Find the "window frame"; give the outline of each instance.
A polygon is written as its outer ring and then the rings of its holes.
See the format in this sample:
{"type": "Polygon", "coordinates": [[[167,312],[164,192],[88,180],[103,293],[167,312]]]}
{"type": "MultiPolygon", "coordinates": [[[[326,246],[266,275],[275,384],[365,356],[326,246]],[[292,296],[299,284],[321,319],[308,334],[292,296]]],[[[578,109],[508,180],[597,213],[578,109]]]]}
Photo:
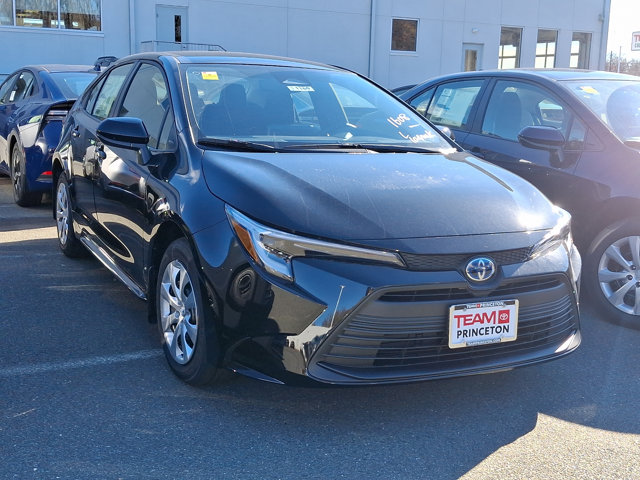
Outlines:
{"type": "Polygon", "coordinates": [[[415,18],[391,17],[391,39],[390,52],[398,54],[416,54],[417,52],[419,36],[419,19],[415,18]],[[396,21],[401,22],[415,22],[415,27],[414,50],[394,49],[394,26],[396,21]]]}
{"type": "Polygon", "coordinates": [[[539,28],[537,35],[536,48],[534,60],[534,64],[535,68],[555,68],[557,56],[558,40],[558,35],[559,31],[556,29],[551,29],[539,28]],[[550,32],[555,34],[553,41],[544,41],[544,38],[541,39],[541,35],[549,34],[550,32]],[[540,67],[537,65],[539,59],[544,59],[544,65],[540,67]],[[539,54],[538,49],[544,44],[544,54],[539,54]],[[549,54],[549,46],[553,43],[553,53],[549,54]],[[551,58],[552,62],[550,66],[548,63],[551,58]]]}
{"type": "Polygon", "coordinates": [[[591,32],[582,32],[574,31],[572,34],[570,53],[570,59],[569,68],[584,69],[589,69],[591,52],[592,40],[593,36],[591,32]],[[578,52],[573,54],[573,48],[574,42],[578,42],[578,52]],[[573,60],[576,59],[576,67],[572,66],[573,60]],[[582,38],[576,38],[576,36],[582,36],[582,38]]]}
{"type": "Polygon", "coordinates": [[[502,69],[519,68],[520,64],[522,47],[523,27],[507,26],[501,26],[499,45],[498,56],[498,69],[502,69]],[[511,30],[515,33],[516,30],[518,34],[519,41],[517,45],[509,44],[502,44],[502,38],[505,30],[511,30]],[[516,52],[515,56],[508,56],[504,55],[504,46],[512,45],[516,47],[516,52]],[[505,59],[514,59],[514,67],[505,67],[503,64],[505,59]]]}

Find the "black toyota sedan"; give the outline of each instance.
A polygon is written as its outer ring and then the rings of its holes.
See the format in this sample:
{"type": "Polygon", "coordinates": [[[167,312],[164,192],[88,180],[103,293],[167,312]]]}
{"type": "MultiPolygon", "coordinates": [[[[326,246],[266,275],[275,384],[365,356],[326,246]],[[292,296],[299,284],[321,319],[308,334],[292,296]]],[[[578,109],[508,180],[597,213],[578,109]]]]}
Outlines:
{"type": "Polygon", "coordinates": [[[39,65],[24,67],[11,74],[0,86],[0,173],[11,175],[14,199],[18,205],[27,206],[39,204],[44,193],[49,193],[52,188],[51,163],[52,154],[59,140],[63,122],[67,112],[89,83],[96,78],[97,72],[93,67],[80,65],[39,65]]]}
{"type": "Polygon", "coordinates": [[[402,94],[403,98],[433,123],[451,128],[458,143],[473,154],[512,171],[533,183],[555,203],[572,213],[574,236],[585,261],[584,280],[585,290],[608,319],[640,328],[640,140],[640,78],[616,73],[572,70],[528,70],[524,69],[459,73],[430,80],[402,94]]]}
{"type": "Polygon", "coordinates": [[[574,350],[580,343],[577,286],[581,261],[570,235],[570,217],[523,179],[461,150],[397,98],[355,73],[317,63],[243,54],[179,53],[140,54],[117,61],[90,86],[68,115],[54,159],[55,196],[54,209],[60,249],[71,257],[88,250],[140,297],[148,300],[150,318],[157,322],[168,363],[179,377],[192,384],[214,381],[223,368],[271,381],[307,379],[330,384],[367,384],[405,382],[503,370],[560,357],[574,350]]]}

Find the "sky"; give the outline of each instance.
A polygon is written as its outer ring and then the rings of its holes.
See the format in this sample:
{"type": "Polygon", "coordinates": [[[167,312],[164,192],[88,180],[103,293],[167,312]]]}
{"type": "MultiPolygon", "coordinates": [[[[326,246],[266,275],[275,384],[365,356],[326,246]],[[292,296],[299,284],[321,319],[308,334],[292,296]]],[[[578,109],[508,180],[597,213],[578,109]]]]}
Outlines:
{"type": "Polygon", "coordinates": [[[622,46],[622,57],[629,60],[633,59],[640,60],[640,51],[631,51],[631,40],[633,32],[640,32],[640,0],[611,0],[609,31],[607,47],[607,56],[612,50],[617,56],[622,46]]]}

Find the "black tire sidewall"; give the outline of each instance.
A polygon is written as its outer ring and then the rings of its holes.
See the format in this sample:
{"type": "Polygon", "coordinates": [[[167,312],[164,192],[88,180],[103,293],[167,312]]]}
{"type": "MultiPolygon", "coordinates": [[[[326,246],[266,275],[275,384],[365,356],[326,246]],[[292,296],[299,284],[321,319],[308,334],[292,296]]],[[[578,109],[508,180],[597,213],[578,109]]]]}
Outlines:
{"type": "Polygon", "coordinates": [[[587,251],[584,272],[583,282],[589,299],[599,311],[605,315],[605,319],[613,323],[640,329],[640,315],[633,315],[623,312],[610,303],[601,289],[598,279],[598,271],[600,259],[608,247],[620,239],[632,236],[640,236],[640,219],[630,219],[612,225],[603,230],[593,241],[587,251]]]}
{"type": "Polygon", "coordinates": [[[10,176],[12,184],[13,195],[15,203],[21,206],[32,206],[37,205],[41,202],[42,194],[38,192],[30,192],[28,189],[26,179],[26,161],[24,153],[18,142],[13,147],[11,154],[10,169],[10,176]],[[14,181],[15,165],[18,161],[20,164],[21,177],[19,182],[20,194],[16,192],[14,181]]]}
{"type": "Polygon", "coordinates": [[[173,241],[166,250],[159,266],[156,284],[155,301],[156,317],[166,359],[174,373],[185,382],[195,385],[200,385],[212,382],[218,374],[219,352],[218,338],[214,327],[211,309],[206,306],[205,297],[197,267],[196,267],[188,241],[184,238],[173,241]],[[174,260],[178,260],[186,269],[194,288],[197,313],[197,337],[193,357],[185,364],[180,364],[174,360],[164,339],[160,308],[162,278],[166,267],[174,260]]]}

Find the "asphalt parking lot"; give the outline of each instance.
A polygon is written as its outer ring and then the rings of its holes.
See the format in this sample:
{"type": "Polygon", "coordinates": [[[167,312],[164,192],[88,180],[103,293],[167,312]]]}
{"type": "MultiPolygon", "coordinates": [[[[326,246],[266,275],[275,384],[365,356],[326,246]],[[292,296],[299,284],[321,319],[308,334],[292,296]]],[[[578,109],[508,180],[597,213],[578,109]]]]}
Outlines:
{"type": "Polygon", "coordinates": [[[50,204],[26,210],[13,204],[8,177],[0,177],[0,474],[0,478],[37,479],[138,479],[142,478],[251,479],[640,479],[640,329],[612,325],[593,311],[588,303],[582,305],[583,344],[574,354],[556,361],[503,373],[408,385],[367,388],[307,388],[278,386],[235,375],[217,387],[193,388],[178,381],[165,364],[155,326],[145,322],[146,306],[93,259],[70,260],[59,253],[50,204]]]}

